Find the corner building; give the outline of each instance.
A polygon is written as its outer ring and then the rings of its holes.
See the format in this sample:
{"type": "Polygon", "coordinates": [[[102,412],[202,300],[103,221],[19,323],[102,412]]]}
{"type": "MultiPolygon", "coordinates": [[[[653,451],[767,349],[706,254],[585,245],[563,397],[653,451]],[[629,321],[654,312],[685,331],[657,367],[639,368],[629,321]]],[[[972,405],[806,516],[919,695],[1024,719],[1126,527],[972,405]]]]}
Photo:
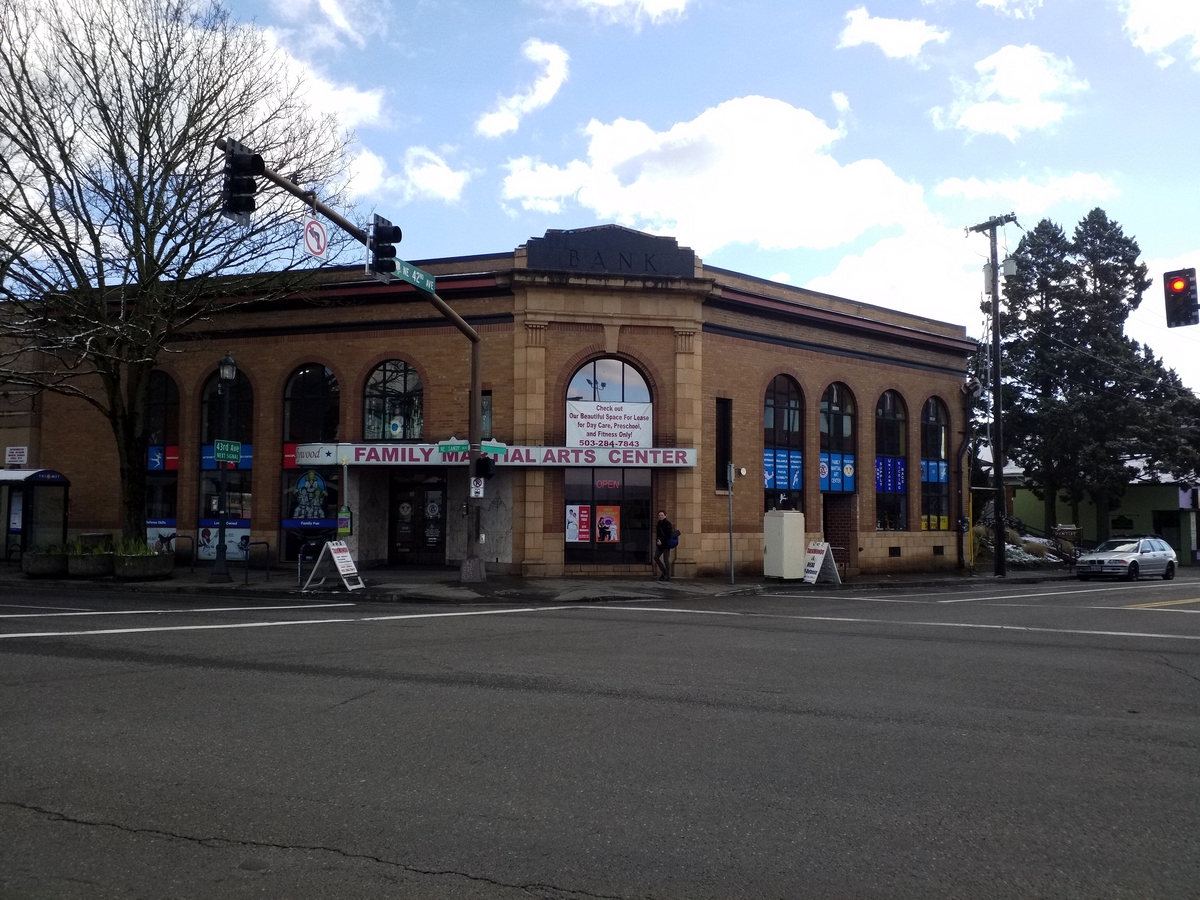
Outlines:
{"type": "MultiPolygon", "coordinates": [[[[738,571],[762,572],[764,511],[789,508],[804,512],[807,538],[829,540],[848,574],[954,568],[962,555],[957,524],[964,511],[962,386],[973,343],[962,328],[703,265],[675,240],[612,226],[550,232],[509,253],[420,261],[442,296],[482,337],[484,439],[498,442],[496,475],[485,483],[479,549],[490,570],[535,575],[651,572],[654,518],[661,507],[682,534],[674,565],[680,577],[729,571],[731,463],[733,556],[738,571]]],[[[242,442],[242,461],[229,471],[228,548],[234,561],[266,541],[274,558],[293,559],[305,543],[332,538],[343,506],[352,512],[351,548],[360,564],[452,565],[467,555],[469,470],[453,439],[467,436],[471,344],[405,283],[379,284],[352,268],[333,270],[314,296],[234,308],[163,359],[152,388],[147,511],[152,542],[191,535],[202,558],[215,554],[218,475],[212,441],[226,435],[242,442]],[[239,364],[225,432],[217,363],[228,350],[239,364]]],[[[119,529],[117,463],[106,423],[77,402],[45,394],[32,419],[39,464],[71,478],[71,533],[119,529]]]]}

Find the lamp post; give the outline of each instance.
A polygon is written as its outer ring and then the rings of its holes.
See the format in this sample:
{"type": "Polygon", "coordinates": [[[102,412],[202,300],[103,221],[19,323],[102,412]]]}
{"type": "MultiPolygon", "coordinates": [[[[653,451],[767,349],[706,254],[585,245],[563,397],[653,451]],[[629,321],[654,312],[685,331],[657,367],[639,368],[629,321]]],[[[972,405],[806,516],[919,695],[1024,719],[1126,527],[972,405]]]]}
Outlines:
{"type": "MultiPolygon", "coordinates": [[[[226,529],[228,512],[227,507],[227,463],[218,462],[219,480],[218,511],[219,515],[218,538],[213,569],[208,579],[210,583],[227,583],[232,581],[227,564],[226,529]]],[[[228,352],[219,364],[218,392],[222,399],[222,438],[228,440],[230,436],[230,398],[237,375],[237,367],[235,361],[228,352]]]]}

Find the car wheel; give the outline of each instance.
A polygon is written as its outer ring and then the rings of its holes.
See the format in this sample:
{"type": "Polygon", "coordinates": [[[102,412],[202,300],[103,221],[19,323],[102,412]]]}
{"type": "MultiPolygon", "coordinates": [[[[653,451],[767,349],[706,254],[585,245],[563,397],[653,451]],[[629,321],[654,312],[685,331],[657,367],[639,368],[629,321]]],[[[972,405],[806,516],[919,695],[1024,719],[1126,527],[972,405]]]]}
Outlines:
{"type": "Polygon", "coordinates": [[[1168,562],[1167,566],[1162,576],[1164,580],[1172,580],[1175,576],[1175,562],[1168,562]]]}
{"type": "Polygon", "coordinates": [[[1088,581],[1091,577],[1090,573],[1080,572],[1076,574],[1080,581],[1088,581]]]}
{"type": "Polygon", "coordinates": [[[1139,565],[1135,562],[1131,562],[1124,577],[1128,581],[1137,581],[1139,574],[1139,565]]]}

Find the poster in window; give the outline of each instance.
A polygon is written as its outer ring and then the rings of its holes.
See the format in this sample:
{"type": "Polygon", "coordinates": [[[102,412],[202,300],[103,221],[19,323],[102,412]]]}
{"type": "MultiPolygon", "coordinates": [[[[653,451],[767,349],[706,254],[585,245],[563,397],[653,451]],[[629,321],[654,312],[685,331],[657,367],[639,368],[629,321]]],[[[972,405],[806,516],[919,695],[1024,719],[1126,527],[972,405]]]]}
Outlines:
{"type": "Polygon", "coordinates": [[[768,490],[775,488],[775,452],[770,448],[764,449],[764,488],[768,490]]]}
{"type": "Polygon", "coordinates": [[[803,490],[803,466],[802,451],[798,450],[789,450],[790,468],[790,478],[789,487],[793,490],[803,490]]]}
{"type": "Polygon", "coordinates": [[[566,542],[573,543],[588,543],[591,539],[590,515],[591,509],[589,505],[566,505],[566,542]]]}
{"type": "Polygon", "coordinates": [[[620,506],[596,506],[596,542],[601,543],[616,543],[620,541],[620,506]]]}

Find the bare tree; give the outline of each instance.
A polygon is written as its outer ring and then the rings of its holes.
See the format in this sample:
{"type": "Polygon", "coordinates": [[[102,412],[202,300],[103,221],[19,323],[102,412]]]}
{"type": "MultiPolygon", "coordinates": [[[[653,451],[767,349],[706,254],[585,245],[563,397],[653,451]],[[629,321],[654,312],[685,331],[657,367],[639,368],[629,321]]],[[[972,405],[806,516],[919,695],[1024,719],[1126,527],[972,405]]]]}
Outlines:
{"type": "Polygon", "coordinates": [[[0,0],[0,378],[10,390],[51,391],[75,397],[99,410],[110,422],[119,457],[125,537],[145,536],[146,400],[150,374],[163,353],[181,351],[180,336],[198,321],[232,305],[298,289],[313,273],[299,252],[299,202],[280,191],[260,194],[251,226],[236,225],[221,216],[224,156],[213,146],[219,138],[234,137],[261,153],[269,166],[320,192],[326,203],[340,201],[349,139],[330,116],[316,115],[306,104],[297,67],[258,30],[237,24],[215,0],[0,0]]]}

